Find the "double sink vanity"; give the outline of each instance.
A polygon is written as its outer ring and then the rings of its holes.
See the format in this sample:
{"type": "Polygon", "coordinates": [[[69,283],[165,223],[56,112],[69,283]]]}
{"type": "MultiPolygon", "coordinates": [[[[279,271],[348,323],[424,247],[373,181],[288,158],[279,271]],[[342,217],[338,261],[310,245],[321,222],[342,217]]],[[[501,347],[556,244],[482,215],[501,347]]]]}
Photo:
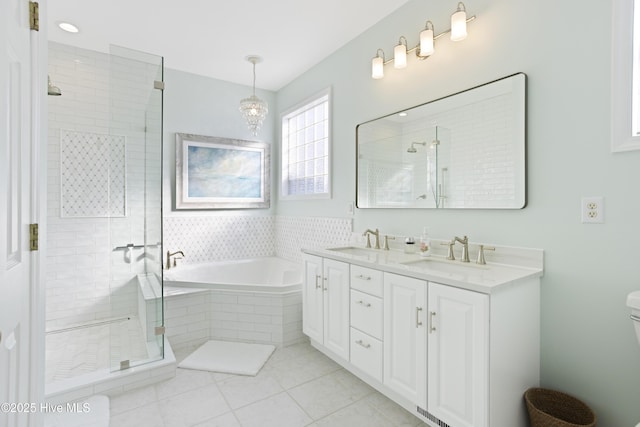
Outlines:
{"type": "MultiPolygon", "coordinates": [[[[511,427],[528,425],[522,396],[526,389],[539,385],[540,337],[540,278],[543,272],[543,250],[506,247],[496,247],[484,265],[448,259],[437,252],[425,258],[398,250],[370,249],[354,245],[334,248],[303,250],[305,273],[303,288],[303,332],[310,338],[312,345],[379,391],[432,426],[469,427],[511,427]]],[[[468,250],[475,254],[481,246],[470,244],[468,250]]],[[[438,246],[437,241],[432,241],[432,247],[438,246]]]]}

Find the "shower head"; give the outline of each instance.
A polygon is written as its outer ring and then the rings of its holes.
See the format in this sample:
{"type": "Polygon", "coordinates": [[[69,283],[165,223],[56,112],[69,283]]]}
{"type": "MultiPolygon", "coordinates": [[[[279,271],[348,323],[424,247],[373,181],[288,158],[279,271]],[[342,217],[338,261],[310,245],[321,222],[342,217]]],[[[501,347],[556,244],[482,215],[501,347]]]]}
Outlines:
{"type": "Polygon", "coordinates": [[[53,96],[61,96],[61,91],[59,87],[53,85],[49,76],[48,77],[48,95],[53,96]]]}
{"type": "Polygon", "coordinates": [[[419,145],[426,146],[426,142],[412,142],[410,147],[407,150],[408,153],[416,153],[417,151],[417,149],[415,147],[415,145],[419,145]]]}

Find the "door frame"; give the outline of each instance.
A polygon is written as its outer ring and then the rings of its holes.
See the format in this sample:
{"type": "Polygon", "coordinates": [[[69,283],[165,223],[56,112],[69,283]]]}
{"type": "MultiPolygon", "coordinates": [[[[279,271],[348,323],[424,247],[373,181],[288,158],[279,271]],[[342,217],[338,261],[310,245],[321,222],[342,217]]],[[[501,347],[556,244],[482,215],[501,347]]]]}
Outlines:
{"type": "MultiPolygon", "coordinates": [[[[29,305],[30,309],[30,357],[29,364],[30,378],[29,391],[31,402],[45,403],[45,322],[46,312],[45,308],[46,296],[45,282],[46,276],[47,197],[48,108],[47,102],[48,48],[47,2],[39,0],[39,30],[30,32],[31,56],[31,95],[32,99],[31,114],[31,178],[30,211],[31,221],[39,225],[39,250],[31,252],[29,305]]],[[[29,420],[29,426],[35,427],[43,425],[44,414],[37,410],[29,420]]]]}

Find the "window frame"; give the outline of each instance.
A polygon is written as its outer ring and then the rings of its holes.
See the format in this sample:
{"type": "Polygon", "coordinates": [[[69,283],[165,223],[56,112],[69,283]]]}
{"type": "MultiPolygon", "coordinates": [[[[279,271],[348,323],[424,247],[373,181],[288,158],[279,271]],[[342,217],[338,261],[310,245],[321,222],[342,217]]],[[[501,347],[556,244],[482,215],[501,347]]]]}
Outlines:
{"type": "Polygon", "coordinates": [[[332,92],[330,86],[306,98],[284,111],[280,115],[280,162],[279,175],[280,173],[279,200],[283,201],[298,200],[328,199],[332,198],[332,131],[332,92]],[[327,149],[326,153],[327,165],[327,191],[322,193],[298,194],[288,194],[288,169],[289,165],[285,158],[286,152],[285,146],[284,121],[289,115],[302,108],[317,101],[321,98],[327,96],[327,149]]]}
{"type": "Polygon", "coordinates": [[[636,23],[634,17],[634,3],[637,2],[640,9],[640,0],[613,0],[612,20],[612,64],[611,87],[612,91],[611,124],[611,152],[622,152],[634,150],[640,150],[640,134],[633,136],[633,123],[632,118],[635,109],[640,115],[640,69],[638,69],[635,85],[638,94],[634,97],[633,93],[634,87],[634,63],[640,68],[640,47],[635,55],[633,48],[634,31],[640,31],[640,19],[636,23]]]}

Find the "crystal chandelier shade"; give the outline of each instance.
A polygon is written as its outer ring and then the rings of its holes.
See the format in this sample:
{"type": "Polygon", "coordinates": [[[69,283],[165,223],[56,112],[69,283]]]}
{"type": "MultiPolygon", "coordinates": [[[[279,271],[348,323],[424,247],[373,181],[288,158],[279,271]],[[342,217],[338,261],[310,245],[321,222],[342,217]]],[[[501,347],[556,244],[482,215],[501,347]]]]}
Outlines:
{"type": "Polygon", "coordinates": [[[255,137],[257,135],[268,112],[268,103],[259,98],[255,94],[255,78],[256,80],[255,67],[256,63],[260,62],[261,58],[257,56],[249,56],[245,59],[253,64],[253,94],[249,97],[241,100],[239,109],[246,121],[249,129],[255,137]]]}

